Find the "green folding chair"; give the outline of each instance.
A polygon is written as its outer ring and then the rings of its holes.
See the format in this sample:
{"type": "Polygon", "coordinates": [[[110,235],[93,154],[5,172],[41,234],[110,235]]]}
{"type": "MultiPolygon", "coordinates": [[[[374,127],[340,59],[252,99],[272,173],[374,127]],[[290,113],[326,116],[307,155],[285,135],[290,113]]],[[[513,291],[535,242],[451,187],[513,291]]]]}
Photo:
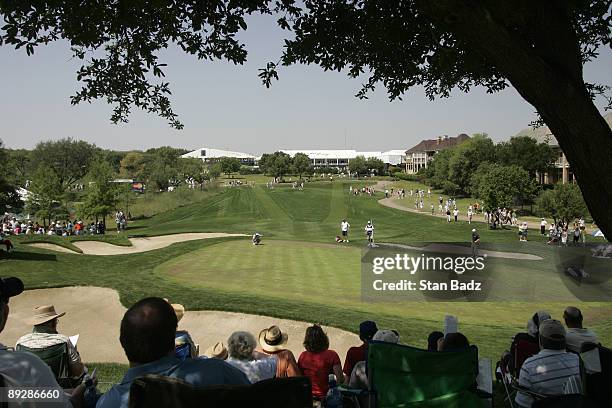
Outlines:
{"type": "Polygon", "coordinates": [[[43,348],[31,348],[18,344],[15,349],[18,351],[28,352],[37,356],[50,367],[59,385],[63,388],[73,388],[82,382],[82,378],[73,378],[70,376],[69,365],[69,357],[67,343],[61,343],[59,344],[43,348]]]}
{"type": "Polygon", "coordinates": [[[486,406],[485,401],[477,394],[476,379],[478,372],[478,349],[472,345],[467,350],[443,352],[433,352],[402,345],[373,341],[368,346],[368,375],[370,387],[370,408],[481,408],[486,406]]]}

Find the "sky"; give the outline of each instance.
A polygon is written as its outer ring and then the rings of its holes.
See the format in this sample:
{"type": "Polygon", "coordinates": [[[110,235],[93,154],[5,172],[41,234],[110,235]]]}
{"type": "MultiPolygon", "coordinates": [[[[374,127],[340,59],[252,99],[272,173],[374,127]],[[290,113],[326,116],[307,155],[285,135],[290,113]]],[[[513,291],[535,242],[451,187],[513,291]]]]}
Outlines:
{"type": "MultiPolygon", "coordinates": [[[[480,87],[466,94],[456,90],[450,98],[429,101],[421,88],[414,88],[403,96],[403,100],[390,102],[382,86],[367,100],[360,100],[354,96],[360,88],[362,79],[350,79],[344,73],[325,72],[317,66],[296,65],[279,69],[280,78],[269,90],[262,85],[256,73],[269,61],[276,61],[281,53],[285,33],[276,27],[274,19],[268,16],[250,17],[248,31],[241,35],[249,54],[247,63],[239,67],[226,62],[200,61],[173,48],[164,53],[161,59],[168,64],[165,75],[171,86],[173,107],[185,127],[181,132],[170,128],[165,120],[134,108],[128,124],[115,125],[110,122],[111,106],[102,101],[71,107],[69,98],[80,86],[75,77],[80,61],[72,60],[68,44],[60,42],[38,48],[33,56],[26,56],[25,51],[4,46],[0,47],[0,138],[8,148],[33,148],[38,142],[69,137],[85,140],[104,148],[119,150],[140,150],[167,145],[191,149],[203,147],[226,149],[256,154],[283,149],[353,149],[365,151],[379,151],[410,148],[421,140],[440,136],[485,132],[496,141],[505,140],[525,128],[536,118],[535,110],[511,88],[489,95],[480,87]]],[[[612,50],[602,48],[600,57],[585,67],[585,80],[612,85],[612,50]]],[[[597,101],[598,109],[603,110],[603,101],[597,101]]]]}

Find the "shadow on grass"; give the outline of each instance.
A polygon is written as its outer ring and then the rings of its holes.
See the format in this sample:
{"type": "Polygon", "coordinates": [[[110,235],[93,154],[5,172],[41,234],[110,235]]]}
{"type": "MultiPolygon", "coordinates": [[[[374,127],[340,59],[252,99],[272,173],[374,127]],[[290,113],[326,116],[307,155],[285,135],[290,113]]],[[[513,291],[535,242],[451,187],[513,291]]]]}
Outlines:
{"type": "Polygon", "coordinates": [[[0,259],[16,260],[33,261],[57,261],[56,255],[50,254],[46,254],[34,252],[29,252],[15,251],[8,253],[2,251],[0,254],[0,259]]]}

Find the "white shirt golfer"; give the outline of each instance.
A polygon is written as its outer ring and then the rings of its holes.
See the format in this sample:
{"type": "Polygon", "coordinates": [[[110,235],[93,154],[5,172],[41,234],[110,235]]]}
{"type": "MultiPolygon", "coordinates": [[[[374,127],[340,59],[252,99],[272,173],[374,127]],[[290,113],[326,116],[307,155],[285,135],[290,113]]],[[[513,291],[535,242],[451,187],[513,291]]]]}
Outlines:
{"type": "Polygon", "coordinates": [[[341,223],[341,229],[342,237],[344,242],[348,242],[348,233],[350,226],[350,224],[345,220],[344,219],[341,223]]]}
{"type": "Polygon", "coordinates": [[[367,238],[369,243],[372,243],[373,241],[374,227],[372,223],[370,222],[368,222],[365,227],[364,229],[366,233],[367,238]]]}

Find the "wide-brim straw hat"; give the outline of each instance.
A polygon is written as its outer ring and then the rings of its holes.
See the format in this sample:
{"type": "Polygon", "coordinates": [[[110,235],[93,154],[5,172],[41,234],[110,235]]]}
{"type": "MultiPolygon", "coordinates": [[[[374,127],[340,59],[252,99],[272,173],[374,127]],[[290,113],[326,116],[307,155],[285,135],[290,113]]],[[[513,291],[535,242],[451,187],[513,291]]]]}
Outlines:
{"type": "Polygon", "coordinates": [[[170,304],[173,309],[175,313],[177,318],[177,322],[179,322],[183,317],[185,313],[185,307],[181,304],[173,304],[166,298],[164,298],[165,301],[170,304]]]}
{"type": "Polygon", "coordinates": [[[279,327],[275,325],[261,331],[258,339],[260,345],[264,351],[269,352],[273,352],[285,349],[288,339],[288,334],[281,331],[279,327]]]}
{"type": "Polygon", "coordinates": [[[208,357],[209,358],[215,358],[224,360],[227,359],[228,355],[228,350],[224,343],[222,342],[217,342],[215,345],[211,346],[204,352],[204,356],[208,357]]]}
{"type": "Polygon", "coordinates": [[[66,314],[65,312],[57,313],[53,305],[47,305],[43,306],[39,306],[34,308],[34,316],[30,319],[29,323],[34,326],[42,324],[52,320],[63,316],[66,314]]]}

